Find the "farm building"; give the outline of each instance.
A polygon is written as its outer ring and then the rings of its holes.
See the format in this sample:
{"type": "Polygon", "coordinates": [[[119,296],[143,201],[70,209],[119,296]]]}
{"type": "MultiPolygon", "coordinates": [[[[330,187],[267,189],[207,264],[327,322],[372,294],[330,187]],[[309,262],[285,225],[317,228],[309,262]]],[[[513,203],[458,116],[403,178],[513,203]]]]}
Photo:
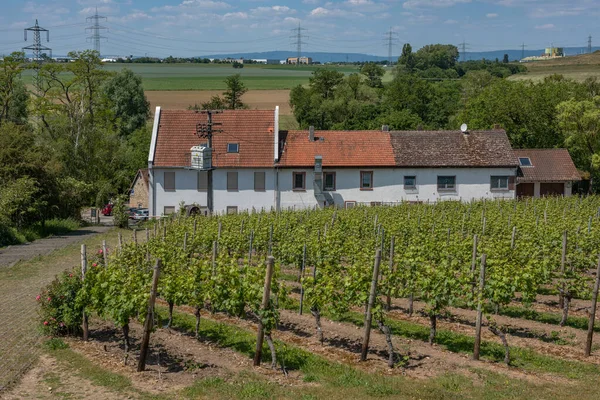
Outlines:
{"type": "Polygon", "coordinates": [[[139,169],[131,185],[129,192],[129,207],[138,208],[148,208],[149,185],[148,184],[148,169],[139,169]]]}
{"type": "MultiPolygon", "coordinates": [[[[196,205],[201,212],[232,213],[245,210],[301,208],[334,205],[340,207],[350,207],[357,204],[395,204],[402,201],[431,202],[446,200],[498,199],[515,198],[517,194],[516,183],[528,183],[517,172],[523,170],[504,130],[475,131],[388,131],[387,127],[371,131],[321,131],[307,130],[279,131],[279,110],[227,110],[212,115],[212,152],[208,151],[208,117],[206,113],[187,110],[162,110],[157,106],[148,163],[149,201],[150,215],[159,216],[176,212],[181,202],[189,206],[196,205]]],[[[557,175],[555,181],[572,181],[576,176],[557,175]]],[[[566,151],[561,156],[572,162],[566,151]]],[[[563,195],[570,195],[570,190],[564,190],[563,195]]],[[[562,172],[550,169],[549,174],[562,172]]],[[[542,190],[538,194],[551,194],[542,190]]]]}
{"type": "Polygon", "coordinates": [[[572,183],[582,179],[566,149],[519,149],[514,151],[515,156],[519,159],[519,170],[517,178],[517,197],[537,197],[553,195],[559,195],[570,196],[572,191],[572,183]]]}

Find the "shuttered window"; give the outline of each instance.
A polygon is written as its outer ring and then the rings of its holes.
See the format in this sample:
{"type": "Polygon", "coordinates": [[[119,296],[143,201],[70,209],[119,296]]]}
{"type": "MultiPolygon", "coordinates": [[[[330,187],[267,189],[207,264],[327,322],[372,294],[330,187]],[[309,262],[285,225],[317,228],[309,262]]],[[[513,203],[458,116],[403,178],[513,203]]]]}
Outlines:
{"type": "Polygon", "coordinates": [[[237,191],[238,189],[238,172],[227,172],[227,190],[230,191],[237,191]]]}
{"type": "Polygon", "coordinates": [[[197,190],[200,191],[207,191],[208,189],[208,172],[206,171],[198,171],[198,179],[197,186],[198,184],[197,190]]]}
{"type": "Polygon", "coordinates": [[[264,191],[266,190],[265,181],[265,172],[254,172],[254,190],[257,191],[264,191]]]}
{"type": "Polygon", "coordinates": [[[174,170],[169,172],[164,172],[164,190],[167,191],[174,191],[176,190],[175,185],[175,174],[174,170]]]}

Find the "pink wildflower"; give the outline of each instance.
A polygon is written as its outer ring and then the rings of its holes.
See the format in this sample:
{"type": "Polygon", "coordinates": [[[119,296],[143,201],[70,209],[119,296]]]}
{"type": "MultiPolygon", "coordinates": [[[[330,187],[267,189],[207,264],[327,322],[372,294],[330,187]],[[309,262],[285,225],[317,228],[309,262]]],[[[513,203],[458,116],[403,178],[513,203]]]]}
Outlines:
{"type": "Polygon", "coordinates": [[[99,249],[98,252],[99,255],[102,255],[103,254],[103,250],[101,249],[99,249]]]}
{"type": "Polygon", "coordinates": [[[44,321],[44,325],[47,326],[48,325],[48,321],[44,321]]]}
{"type": "Polygon", "coordinates": [[[70,272],[69,277],[73,277],[73,274],[71,273],[70,272]]]}
{"type": "Polygon", "coordinates": [[[51,297],[48,297],[47,300],[49,303],[51,301],[51,297]]]}
{"type": "Polygon", "coordinates": [[[64,327],[65,325],[62,321],[59,325],[60,327],[64,327]]]}
{"type": "Polygon", "coordinates": [[[42,296],[38,295],[36,297],[36,301],[40,301],[41,297],[42,296]]]}
{"type": "Polygon", "coordinates": [[[97,267],[97,263],[93,263],[92,266],[93,267],[97,267]]]}

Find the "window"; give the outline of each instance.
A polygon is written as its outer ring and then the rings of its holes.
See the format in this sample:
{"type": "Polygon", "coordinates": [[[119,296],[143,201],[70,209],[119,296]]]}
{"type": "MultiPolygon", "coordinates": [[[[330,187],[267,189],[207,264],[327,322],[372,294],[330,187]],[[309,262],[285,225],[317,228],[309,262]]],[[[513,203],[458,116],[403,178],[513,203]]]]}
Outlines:
{"type": "Polygon", "coordinates": [[[238,172],[227,172],[227,190],[230,191],[237,191],[238,189],[238,172]]]}
{"type": "Polygon", "coordinates": [[[227,146],[227,152],[230,153],[239,153],[239,143],[228,143],[227,146]]]}
{"type": "Polygon", "coordinates": [[[508,190],[509,188],[509,177],[507,176],[491,176],[491,190],[508,190]]]}
{"type": "Polygon", "coordinates": [[[361,171],[360,174],[360,189],[363,190],[372,190],[373,186],[373,172],[371,171],[361,171]]]}
{"type": "Polygon", "coordinates": [[[519,162],[520,166],[527,167],[533,166],[532,165],[531,161],[529,157],[519,157],[519,162]]]}
{"type": "Polygon", "coordinates": [[[355,202],[357,201],[345,201],[345,208],[348,209],[355,207],[357,203],[355,202]]]}
{"type": "Polygon", "coordinates": [[[370,204],[372,207],[375,206],[381,206],[384,204],[381,202],[375,201],[371,201],[373,202],[370,202],[370,204]]]}
{"type": "Polygon", "coordinates": [[[164,172],[164,190],[167,191],[175,191],[175,172],[164,172]]]}
{"type": "Polygon", "coordinates": [[[208,189],[208,172],[206,171],[198,171],[197,190],[200,191],[207,191],[208,189]]]}
{"type": "Polygon", "coordinates": [[[226,212],[228,213],[226,214],[237,214],[238,212],[238,207],[236,206],[227,206],[226,212]]]}
{"type": "Polygon", "coordinates": [[[254,190],[257,191],[264,191],[266,190],[265,183],[265,172],[254,172],[254,190]]]}
{"type": "Polygon", "coordinates": [[[175,212],[175,206],[166,206],[165,205],[163,214],[166,215],[174,214],[175,212]]]}
{"type": "Polygon", "coordinates": [[[293,190],[305,190],[305,181],[306,173],[304,172],[293,172],[293,190]]]}
{"type": "Polygon", "coordinates": [[[438,191],[455,191],[456,189],[456,177],[454,176],[438,176],[437,179],[437,187],[438,191]]]}
{"type": "Polygon", "coordinates": [[[324,175],[324,183],[323,190],[328,191],[335,191],[336,189],[336,173],[334,172],[325,172],[324,175]]]}
{"type": "Polygon", "coordinates": [[[416,176],[404,176],[404,189],[416,189],[416,176]]]}

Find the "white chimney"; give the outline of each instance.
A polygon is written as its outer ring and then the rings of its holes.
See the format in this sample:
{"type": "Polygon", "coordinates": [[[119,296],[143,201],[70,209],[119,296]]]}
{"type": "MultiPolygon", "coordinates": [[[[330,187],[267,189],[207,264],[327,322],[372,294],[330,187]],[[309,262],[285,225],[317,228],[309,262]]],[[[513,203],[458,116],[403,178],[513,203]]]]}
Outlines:
{"type": "Polygon", "coordinates": [[[279,153],[279,106],[275,106],[274,119],[274,161],[276,162],[278,161],[279,153]]]}

